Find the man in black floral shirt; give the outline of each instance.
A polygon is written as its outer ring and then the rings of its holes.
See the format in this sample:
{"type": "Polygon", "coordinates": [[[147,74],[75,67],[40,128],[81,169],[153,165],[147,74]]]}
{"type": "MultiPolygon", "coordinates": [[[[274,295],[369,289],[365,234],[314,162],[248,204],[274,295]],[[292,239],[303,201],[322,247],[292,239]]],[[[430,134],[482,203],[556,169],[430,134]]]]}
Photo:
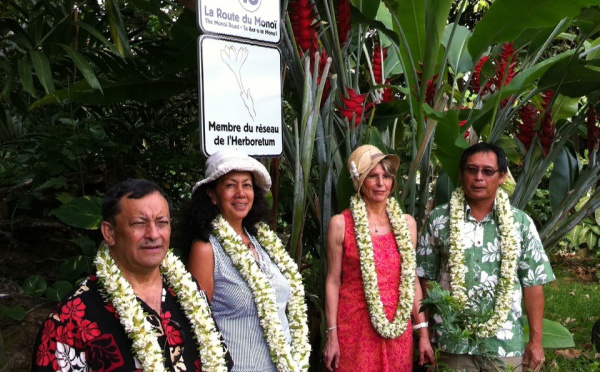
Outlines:
{"type": "MultiPolygon", "coordinates": [[[[99,249],[106,252],[106,267],[116,270],[116,275],[111,276],[99,269],[89,276],[57,305],[55,309],[43,323],[35,345],[32,371],[125,371],[146,370],[201,371],[198,345],[187,314],[170,284],[161,273],[160,266],[169,249],[171,228],[170,221],[170,203],[167,195],[155,183],[145,180],[128,180],[112,188],[106,195],[102,209],[103,217],[101,228],[106,246],[99,249]],[[125,307],[140,311],[123,311],[119,301],[126,298],[128,292],[131,297],[125,307]],[[134,292],[120,291],[119,283],[125,283],[123,288],[130,288],[134,292]],[[143,340],[134,344],[135,338],[143,340]],[[122,324],[134,324],[128,328],[122,324]],[[146,335],[141,324],[146,326],[146,335]]],[[[190,287],[198,294],[198,289],[194,281],[190,287]]],[[[94,261],[98,267],[101,254],[94,261]]]]}

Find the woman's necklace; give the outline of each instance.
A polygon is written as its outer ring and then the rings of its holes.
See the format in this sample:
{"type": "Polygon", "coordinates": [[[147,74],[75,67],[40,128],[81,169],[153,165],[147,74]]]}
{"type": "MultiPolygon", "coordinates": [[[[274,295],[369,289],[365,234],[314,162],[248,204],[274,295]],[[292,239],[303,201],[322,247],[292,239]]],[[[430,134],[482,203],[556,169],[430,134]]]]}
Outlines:
{"type": "Polygon", "coordinates": [[[234,265],[245,281],[253,295],[263,333],[268,346],[272,360],[279,371],[307,371],[310,352],[310,345],[308,340],[307,309],[304,298],[304,289],[301,276],[295,263],[286,252],[279,238],[263,223],[257,224],[257,237],[260,244],[288,281],[290,285],[290,299],[287,306],[291,337],[291,345],[286,342],[277,309],[275,293],[266,276],[261,270],[257,269],[257,264],[252,254],[243,243],[241,238],[222,216],[218,215],[213,221],[213,234],[231,259],[234,265]]]}
{"type": "MultiPolygon", "coordinates": [[[[515,238],[513,212],[507,195],[503,190],[499,189],[496,194],[495,205],[498,217],[498,227],[500,234],[501,263],[500,268],[499,282],[496,287],[494,311],[489,319],[483,323],[468,324],[468,329],[483,338],[494,336],[502,325],[506,322],[512,303],[512,296],[513,284],[517,269],[518,248],[515,238]]],[[[459,303],[460,310],[473,305],[469,303],[465,280],[465,275],[468,269],[465,263],[465,251],[468,245],[463,238],[467,235],[463,233],[465,216],[464,207],[465,198],[463,188],[458,188],[453,192],[450,204],[450,244],[448,261],[451,280],[452,293],[459,303]]]]}
{"type": "MultiPolygon", "coordinates": [[[[97,269],[96,274],[100,283],[106,290],[108,296],[119,316],[119,320],[128,336],[133,342],[133,352],[145,371],[165,371],[163,351],[158,343],[158,336],[150,324],[130,284],[123,276],[111,255],[108,247],[104,242],[100,247],[94,261],[97,269]]],[[[199,290],[198,286],[182,263],[170,250],[161,263],[160,270],[166,279],[169,286],[175,293],[176,297],[192,327],[200,357],[201,366],[203,371],[213,371],[226,372],[225,351],[221,342],[221,336],[210,313],[210,307],[203,291],[199,290]]]]}
{"type": "Polygon", "coordinates": [[[398,291],[399,299],[393,322],[390,323],[385,314],[381,300],[374,259],[373,245],[369,229],[365,202],[356,194],[351,200],[350,208],[355,226],[355,232],[359,253],[361,272],[366,301],[368,306],[371,322],[378,333],[382,336],[388,338],[396,338],[406,331],[413,305],[416,261],[414,248],[406,221],[395,198],[387,198],[386,209],[401,258],[401,279],[398,291]]]}

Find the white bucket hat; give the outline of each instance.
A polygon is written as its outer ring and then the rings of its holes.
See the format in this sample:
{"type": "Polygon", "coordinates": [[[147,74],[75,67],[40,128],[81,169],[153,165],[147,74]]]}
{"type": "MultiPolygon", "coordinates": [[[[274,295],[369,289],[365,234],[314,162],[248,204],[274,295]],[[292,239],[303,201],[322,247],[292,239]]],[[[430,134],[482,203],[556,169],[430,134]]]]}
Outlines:
{"type": "Polygon", "coordinates": [[[270,189],[271,185],[271,179],[269,174],[265,167],[259,162],[242,151],[237,149],[225,149],[213,153],[207,160],[205,166],[205,178],[194,185],[192,193],[200,186],[211,182],[232,171],[240,171],[251,172],[254,177],[254,183],[267,193],[270,189]]]}

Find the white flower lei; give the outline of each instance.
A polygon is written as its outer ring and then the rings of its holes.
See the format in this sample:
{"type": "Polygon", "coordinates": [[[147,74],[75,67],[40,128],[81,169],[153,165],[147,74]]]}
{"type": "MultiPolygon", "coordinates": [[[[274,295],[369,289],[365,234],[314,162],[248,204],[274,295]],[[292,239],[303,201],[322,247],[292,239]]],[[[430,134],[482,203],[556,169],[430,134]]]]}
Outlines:
{"type": "Polygon", "coordinates": [[[257,224],[258,234],[257,239],[263,248],[289,282],[291,291],[288,306],[288,315],[292,340],[290,346],[285,340],[281,323],[277,310],[275,293],[266,276],[259,268],[250,250],[245,247],[241,238],[220,214],[213,221],[213,232],[239,272],[246,282],[253,295],[262,329],[273,361],[279,371],[307,371],[309,366],[310,345],[308,340],[307,309],[304,298],[304,289],[301,276],[295,263],[286,252],[279,238],[263,223],[257,224]]]}
{"type": "MultiPolygon", "coordinates": [[[[111,255],[107,246],[103,244],[99,249],[94,261],[97,268],[97,277],[106,290],[111,301],[128,336],[133,342],[133,351],[135,356],[141,364],[144,371],[164,371],[164,359],[162,350],[158,343],[157,335],[148,321],[144,312],[130,284],[123,276],[111,255]]],[[[225,359],[225,353],[220,340],[220,334],[210,313],[210,309],[206,298],[182,263],[170,250],[161,263],[160,270],[167,280],[168,285],[172,288],[194,331],[203,371],[227,371],[225,359]]]]}
{"type": "MultiPolygon", "coordinates": [[[[512,296],[513,282],[516,274],[517,266],[518,249],[514,233],[514,221],[511,206],[507,194],[499,188],[496,195],[495,204],[498,217],[498,227],[500,231],[501,257],[501,263],[499,281],[496,290],[494,311],[491,316],[485,323],[468,325],[469,330],[484,338],[493,337],[507,319],[512,303],[512,296]]],[[[450,244],[448,261],[451,280],[452,296],[457,299],[460,306],[464,308],[468,305],[468,298],[465,280],[465,275],[468,269],[465,263],[465,249],[463,229],[465,216],[464,209],[464,192],[462,188],[457,188],[453,193],[450,203],[450,244]]]]}
{"type": "Polygon", "coordinates": [[[354,220],[356,238],[359,251],[360,263],[364,290],[372,324],[377,332],[382,336],[388,338],[395,338],[404,333],[407,327],[413,304],[416,262],[415,253],[407,224],[396,199],[391,197],[387,199],[386,209],[401,257],[401,281],[399,287],[399,299],[393,322],[389,322],[383,309],[383,305],[381,300],[374,259],[373,246],[368,224],[365,204],[358,194],[352,197],[350,209],[354,220]]]}

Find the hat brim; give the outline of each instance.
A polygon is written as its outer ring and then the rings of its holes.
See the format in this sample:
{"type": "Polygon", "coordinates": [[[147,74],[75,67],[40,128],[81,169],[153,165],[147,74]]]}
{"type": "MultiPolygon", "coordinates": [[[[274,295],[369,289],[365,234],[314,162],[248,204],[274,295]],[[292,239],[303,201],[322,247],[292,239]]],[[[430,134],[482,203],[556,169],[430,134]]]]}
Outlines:
{"type": "Polygon", "coordinates": [[[392,165],[396,172],[399,170],[400,160],[398,156],[394,154],[385,154],[381,153],[381,154],[377,156],[372,158],[372,161],[368,168],[360,175],[356,186],[353,181],[353,186],[355,186],[355,191],[359,192],[362,188],[364,181],[372,169],[376,167],[383,159],[389,159],[392,165]]]}
{"type": "Polygon", "coordinates": [[[249,172],[253,174],[253,183],[256,185],[266,193],[271,189],[271,179],[269,174],[265,167],[258,161],[252,158],[248,158],[246,159],[236,159],[235,162],[229,161],[216,165],[216,169],[210,174],[210,176],[196,183],[192,189],[192,194],[200,187],[210,183],[233,171],[245,172],[249,172]]]}

